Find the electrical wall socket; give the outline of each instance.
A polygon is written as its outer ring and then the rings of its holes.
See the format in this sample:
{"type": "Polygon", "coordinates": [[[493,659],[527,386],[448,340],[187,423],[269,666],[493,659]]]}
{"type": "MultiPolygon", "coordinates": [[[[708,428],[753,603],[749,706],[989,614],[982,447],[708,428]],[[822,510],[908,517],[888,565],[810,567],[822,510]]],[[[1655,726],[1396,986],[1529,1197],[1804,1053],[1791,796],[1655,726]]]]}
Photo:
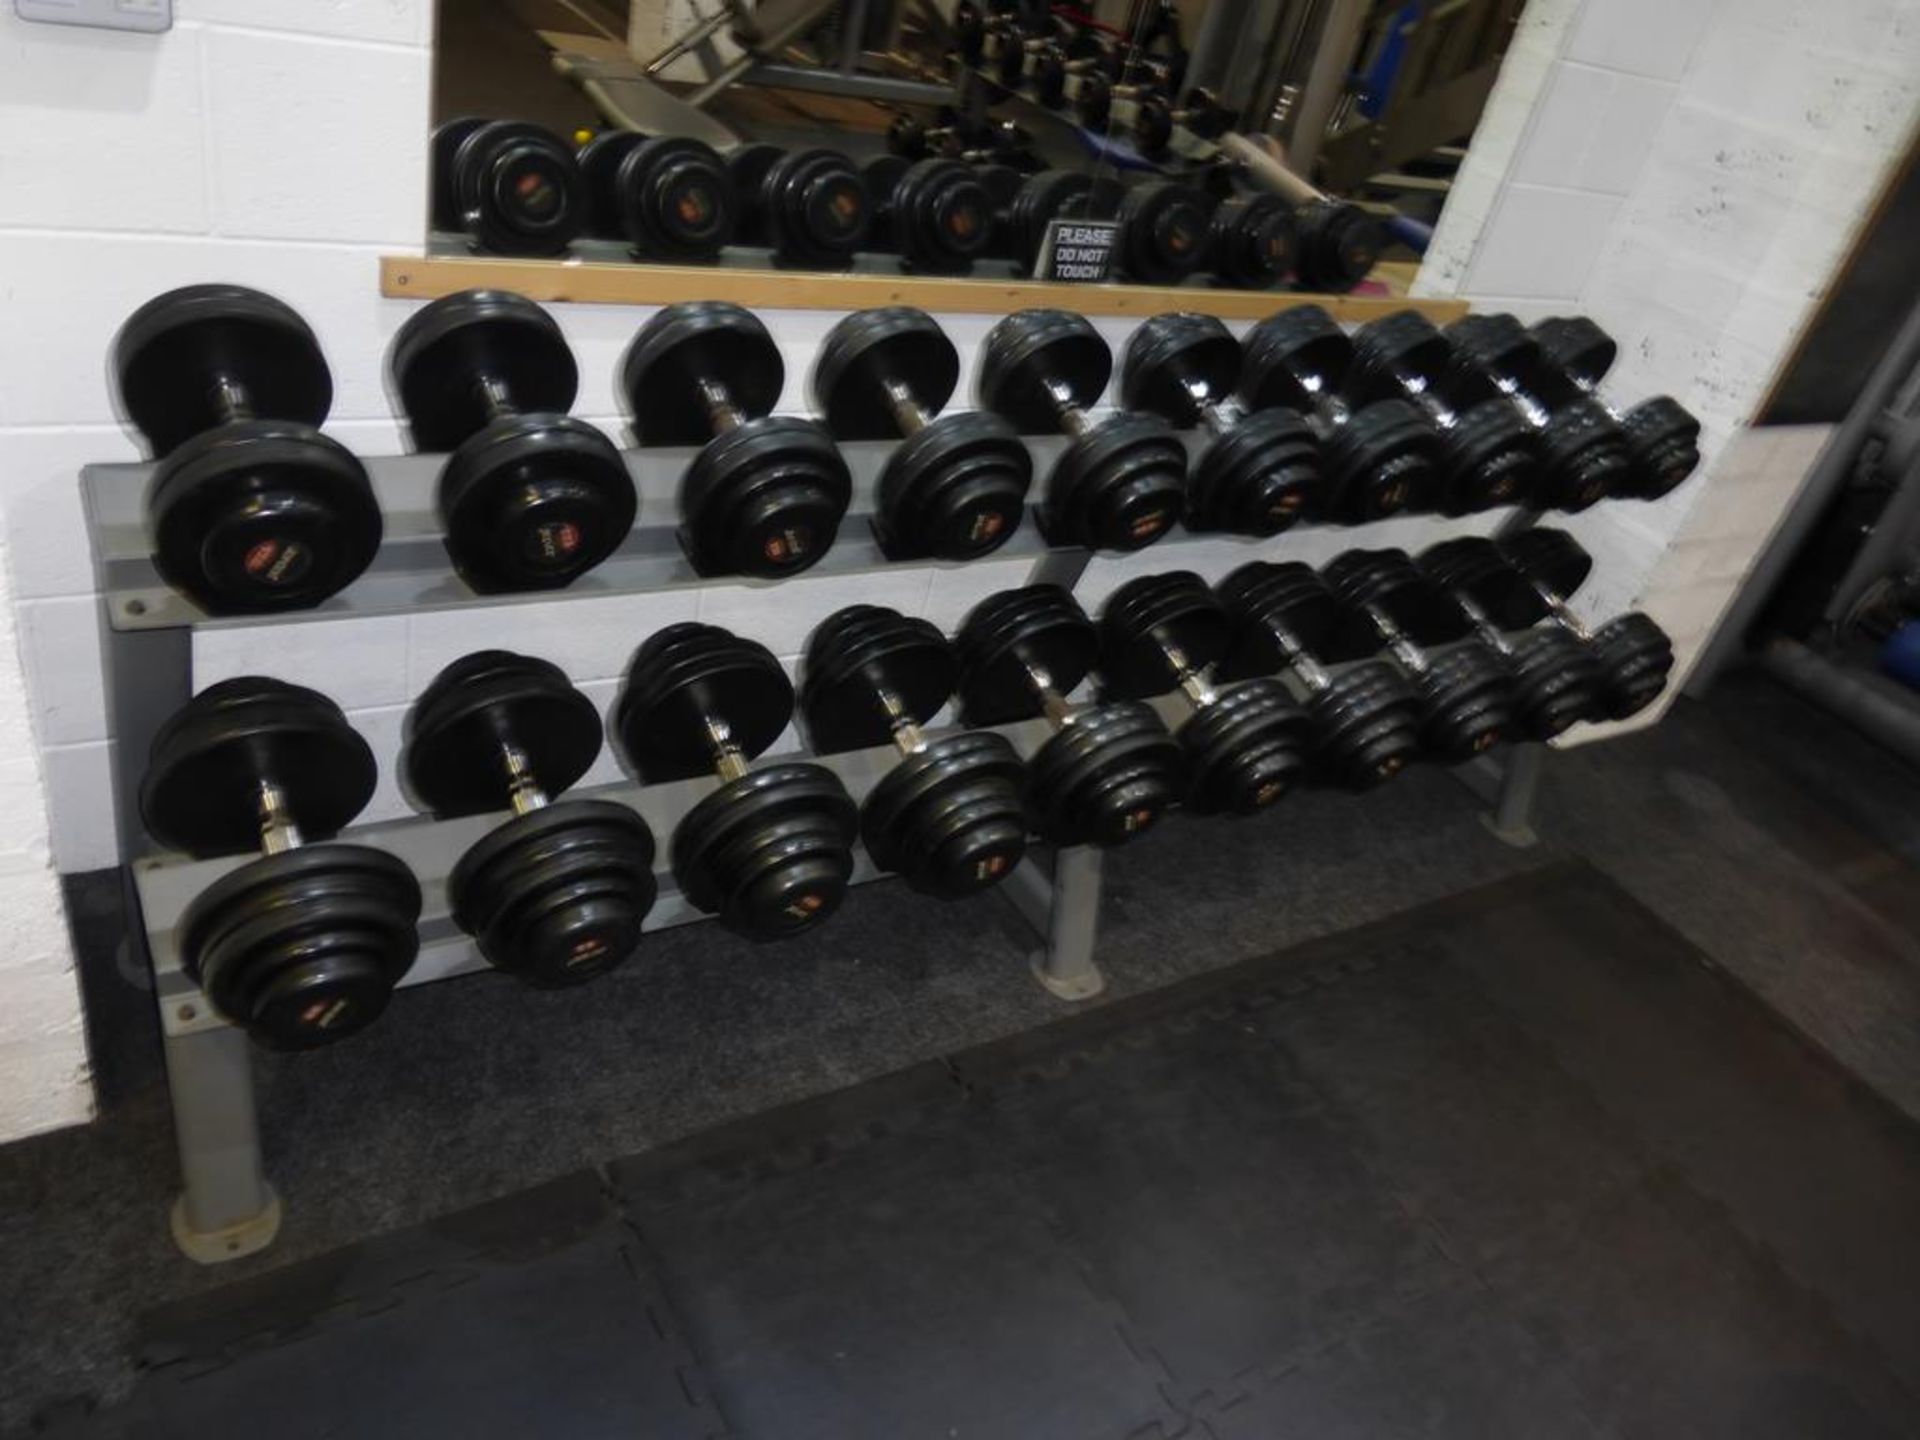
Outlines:
{"type": "Polygon", "coordinates": [[[146,32],[161,32],[171,28],[173,0],[14,0],[16,12],[22,20],[77,26],[146,32]]]}

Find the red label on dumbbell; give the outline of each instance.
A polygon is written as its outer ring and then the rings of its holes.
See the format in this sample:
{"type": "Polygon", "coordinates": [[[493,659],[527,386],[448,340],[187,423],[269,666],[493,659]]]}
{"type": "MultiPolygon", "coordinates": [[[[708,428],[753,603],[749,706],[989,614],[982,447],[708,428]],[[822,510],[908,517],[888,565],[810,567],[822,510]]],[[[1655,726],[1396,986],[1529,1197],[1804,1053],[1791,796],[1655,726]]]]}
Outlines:
{"type": "Polygon", "coordinates": [[[968,538],[970,542],[977,543],[990,539],[998,535],[1005,526],[1005,517],[998,511],[985,511],[975,516],[968,538]]]}
{"type": "Polygon", "coordinates": [[[990,880],[1004,873],[1008,867],[1008,857],[1003,854],[993,854],[978,862],[975,868],[975,877],[979,880],[990,880]]]}
{"type": "Polygon", "coordinates": [[[579,549],[582,541],[582,534],[578,525],[571,521],[539,525],[534,532],[535,542],[541,557],[548,560],[565,560],[579,549]]]}
{"type": "Polygon", "coordinates": [[[1124,833],[1131,835],[1150,826],[1157,817],[1157,811],[1149,808],[1142,808],[1128,814],[1125,818],[1123,825],[1124,833]]]}
{"type": "Polygon", "coordinates": [[[786,907],[786,912],[798,919],[807,919],[818,913],[824,906],[824,900],[816,894],[807,893],[795,897],[786,907]]]}
{"type": "Polygon", "coordinates": [[[297,574],[304,548],[297,544],[286,544],[277,539],[267,539],[256,543],[247,550],[242,561],[244,571],[250,578],[274,585],[283,583],[297,574]]]}
{"type": "Polygon", "coordinates": [[[804,557],[810,547],[810,531],[789,529],[768,537],[763,545],[763,553],[768,560],[777,563],[784,563],[804,557]]]}
{"type": "Polygon", "coordinates": [[[1134,519],[1129,528],[1129,534],[1136,539],[1144,539],[1157,535],[1167,527],[1168,517],[1165,511],[1153,511],[1134,519]]]}
{"type": "Polygon", "coordinates": [[[310,1003],[299,1012],[299,1023],[305,1028],[325,1030],[333,1027],[351,1009],[351,1003],[346,997],[335,997],[330,999],[318,999],[310,1003]]]}
{"type": "Polygon", "coordinates": [[[1271,803],[1285,793],[1286,787],[1284,783],[1279,781],[1270,781],[1264,785],[1256,792],[1255,801],[1257,807],[1264,807],[1271,803]]]}
{"type": "Polygon", "coordinates": [[[565,962],[565,968],[574,969],[593,961],[604,955],[607,949],[606,942],[594,935],[577,941],[572,948],[565,962]]]}

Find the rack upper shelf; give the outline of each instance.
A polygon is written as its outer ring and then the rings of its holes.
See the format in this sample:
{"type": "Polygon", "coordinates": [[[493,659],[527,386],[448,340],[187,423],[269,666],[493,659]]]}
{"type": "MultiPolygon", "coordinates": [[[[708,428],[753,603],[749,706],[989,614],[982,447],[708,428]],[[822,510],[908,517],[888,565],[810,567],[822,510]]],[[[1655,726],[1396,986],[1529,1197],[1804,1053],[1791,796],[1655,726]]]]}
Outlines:
{"type": "Polygon", "coordinates": [[[541,302],[660,305],[690,300],[728,300],[752,308],[851,310],[894,304],[913,305],[930,312],[1000,314],[1026,307],[1058,307],[1086,314],[1145,317],[1177,309],[1229,319],[1256,319],[1303,304],[1319,304],[1340,322],[1359,323],[1410,308],[1441,324],[1468,313],[1465,302],[1388,294],[1324,295],[1108,284],[1086,285],[1019,280],[862,273],[823,274],[786,270],[434,255],[381,258],[381,293],[387,297],[431,299],[471,288],[504,288],[541,302]]]}

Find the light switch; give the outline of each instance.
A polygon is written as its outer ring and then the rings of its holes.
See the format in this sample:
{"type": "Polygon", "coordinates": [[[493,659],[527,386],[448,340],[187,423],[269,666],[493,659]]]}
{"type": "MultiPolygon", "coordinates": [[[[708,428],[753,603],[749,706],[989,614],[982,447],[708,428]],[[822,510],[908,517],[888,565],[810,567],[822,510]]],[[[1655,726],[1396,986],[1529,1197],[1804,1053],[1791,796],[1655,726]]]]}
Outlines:
{"type": "Polygon", "coordinates": [[[172,22],[172,0],[14,0],[16,12],[22,20],[77,26],[147,32],[170,30],[172,22]]]}

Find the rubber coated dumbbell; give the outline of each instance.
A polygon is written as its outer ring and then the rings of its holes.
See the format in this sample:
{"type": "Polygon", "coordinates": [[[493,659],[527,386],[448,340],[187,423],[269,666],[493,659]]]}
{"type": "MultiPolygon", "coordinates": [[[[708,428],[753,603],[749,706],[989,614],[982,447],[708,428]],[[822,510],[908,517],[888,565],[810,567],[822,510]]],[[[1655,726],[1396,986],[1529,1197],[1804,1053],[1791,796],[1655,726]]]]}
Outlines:
{"type": "Polygon", "coordinates": [[[598,429],[565,413],[577,393],[577,367],[556,321],[532,301],[506,291],[472,290],[437,299],[411,315],[395,335],[389,359],[392,382],[419,450],[451,452],[439,475],[436,499],[453,565],[476,591],[491,592],[562,588],[605,559],[624,541],[636,517],[637,497],[625,463],[613,443],[598,429]]]}
{"type": "Polygon", "coordinates": [[[1510,634],[1481,601],[1482,594],[1495,596],[1495,606],[1506,606],[1505,590],[1525,582],[1488,539],[1469,537],[1435,546],[1415,559],[1421,570],[1442,587],[1468,618],[1479,641],[1505,661],[1512,685],[1512,707],[1517,726],[1530,738],[1543,741],[1552,739],[1580,721],[1597,718],[1605,710],[1604,679],[1591,647],[1583,638],[1557,626],[1521,629],[1510,634]]]}
{"type": "Polygon", "coordinates": [[[1421,753],[1418,705],[1398,670],[1374,659],[1329,671],[1316,655],[1345,620],[1344,608],[1318,574],[1300,562],[1253,562],[1230,573],[1217,590],[1234,624],[1234,639],[1217,672],[1222,679],[1246,679],[1277,674],[1291,676],[1303,693],[1315,770],[1332,782],[1355,791],[1369,790],[1398,774],[1421,753]]]}
{"type": "Polygon", "coordinates": [[[378,778],[372,752],[331,700],[309,689],[262,677],[239,677],[213,684],[172,715],[154,737],[139,797],[145,827],[160,843],[202,859],[260,850],[262,855],[222,875],[190,901],[175,931],[184,967],[218,1013],[272,1049],[307,1049],[340,1040],[376,1020],[417,954],[421,890],[407,865],[384,849],[326,842],[366,806],[378,778]]]}
{"type": "Polygon", "coordinates": [[[1131,336],[1123,359],[1121,393],[1128,408],[1156,413],[1178,427],[1203,426],[1212,437],[1190,470],[1184,523],[1189,530],[1266,536],[1281,532],[1300,519],[1319,514],[1325,491],[1317,439],[1307,421],[1295,410],[1277,407],[1246,413],[1232,395],[1241,367],[1241,346],[1217,318],[1195,314],[1171,313],[1149,318],[1131,336]]]}
{"type": "Polygon", "coordinates": [[[946,703],[957,683],[957,662],[947,638],[932,624],[882,607],[852,605],[830,616],[809,636],[799,701],[814,751],[825,754],[892,744],[904,758],[879,779],[861,809],[861,835],[868,853],[881,869],[900,874],[916,890],[948,899],[974,894],[999,882],[1019,863],[1026,851],[1025,768],[1009,741],[988,731],[964,731],[928,741],[920,730],[946,703]]]}
{"type": "Polygon", "coordinates": [[[1443,514],[1458,515],[1522,501],[1533,491],[1540,471],[1540,438],[1522,409],[1477,372],[1452,366],[1452,352],[1443,334],[1416,311],[1400,311],[1358,328],[1351,338],[1353,356],[1347,387],[1356,401],[1402,399],[1417,405],[1435,425],[1440,439],[1441,477],[1435,504],[1443,514]]]}
{"type": "Polygon", "coordinates": [[[685,302],[664,308],[641,328],[623,360],[620,376],[639,440],[644,445],[701,445],[680,484],[681,545],[701,575],[740,574],[775,577],[796,573],[816,563],[832,543],[851,497],[851,475],[827,431],[812,419],[770,415],[785,383],[780,349],[758,317],[730,302],[685,302]]]}
{"type": "Polygon", "coordinates": [[[1439,483],[1441,439],[1429,418],[1406,400],[1384,399],[1354,404],[1342,394],[1353,356],[1352,343],[1320,306],[1302,306],[1281,312],[1255,325],[1244,338],[1240,398],[1254,412],[1281,405],[1312,417],[1321,444],[1327,492],[1324,514],[1336,523],[1357,524],[1429,505],[1439,483]]]}
{"type": "Polygon", "coordinates": [[[983,344],[979,383],[983,403],[1025,433],[1065,432],[1072,440],[1052,470],[1039,518],[1050,543],[1123,551],[1138,550],[1160,538],[1179,519],[1183,508],[1187,466],[1185,450],[1160,417],[1122,411],[1096,423],[1084,413],[1106,391],[1113,359],[1106,343],[1083,316],[1061,310],[1020,310],[996,323],[983,344]]]}
{"type": "Polygon", "coordinates": [[[1344,200],[1322,199],[1302,207],[1297,213],[1295,268],[1296,289],[1321,293],[1346,293],[1370,275],[1386,245],[1386,233],[1378,220],[1362,208],[1344,200]]]}
{"type": "Polygon", "coordinates": [[[603,800],[552,798],[578,781],[602,748],[599,710],[549,661],[502,651],[481,651],[452,662],[423,691],[408,716],[403,766],[410,790],[437,818],[454,818],[510,808],[513,817],[484,835],[461,855],[446,883],[453,918],[491,965],[542,989],[579,983],[604,972],[633,954],[656,895],[653,836],[641,817],[625,805],[603,800]]]}
{"type": "Polygon", "coordinates": [[[658,632],[640,647],[631,664],[612,724],[628,762],[644,782],[659,783],[715,774],[722,783],[685,814],[670,840],[671,869],[686,901],[749,939],[775,939],[798,933],[826,920],[841,905],[853,867],[852,846],[858,827],[858,810],[835,774],[813,763],[787,762],[749,770],[749,763],[776,739],[790,720],[795,696],[785,672],[767,648],[710,625],[680,622],[658,632]]]}
{"type": "Polygon", "coordinates": [[[996,253],[1015,262],[1023,274],[1034,274],[1039,265],[1048,225],[1055,219],[1093,218],[1106,213],[1115,198],[1106,185],[1097,186],[1092,176],[1080,171],[1048,170],[1026,177],[996,221],[996,253]]]}
{"type": "MultiPolygon", "coordinates": [[[[1632,463],[1631,472],[1612,494],[1647,500],[1661,498],[1687,479],[1699,465],[1700,422],[1671,397],[1662,395],[1646,399],[1624,412],[1609,410],[1621,427],[1632,463]]],[[[1569,383],[1597,402],[1597,389],[1617,359],[1618,344],[1589,317],[1548,318],[1535,323],[1530,331],[1548,359],[1558,366],[1569,383]]]]}
{"type": "Polygon", "coordinates": [[[640,258],[687,262],[714,260],[732,237],[738,206],[731,174],[720,154],[704,142],[688,136],[645,136],[632,131],[613,130],[596,133],[576,154],[589,199],[588,233],[601,238],[626,240],[640,258]]]}
{"type": "Polygon", "coordinates": [[[974,260],[987,254],[994,240],[994,203],[970,167],[956,159],[930,158],[909,163],[896,156],[883,156],[869,163],[862,175],[873,201],[874,210],[867,248],[897,251],[908,269],[937,273],[963,273],[971,269],[974,260]]]}
{"type": "Polygon", "coordinates": [[[823,147],[786,151],[767,144],[749,144],[728,152],[727,163],[740,207],[734,235],[740,244],[769,246],[779,263],[804,268],[845,269],[864,242],[873,217],[873,203],[859,171],[845,155],[823,147]]]}
{"type": "Polygon", "coordinates": [[[465,117],[447,121],[435,129],[431,141],[431,222],[440,230],[465,232],[477,250],[508,255],[550,255],[559,253],[584,231],[590,207],[585,184],[572,151],[558,135],[534,123],[465,117]]]}
{"type": "Polygon", "coordinates": [[[1207,672],[1227,654],[1232,629],[1225,608],[1197,574],[1174,572],[1130,580],[1109,597],[1101,613],[1102,674],[1113,693],[1139,699],[1180,689],[1191,703],[1194,713],[1175,732],[1188,763],[1187,805],[1199,812],[1257,813],[1287,793],[1308,764],[1310,747],[1308,719],[1283,682],[1271,675],[1218,689],[1207,672]]]}
{"type": "Polygon", "coordinates": [[[157,462],[145,498],[156,567],[165,580],[212,614],[262,612],[311,607],[337,592],[365,569],[379,547],[384,527],[364,466],[342,446],[315,428],[326,418],[332,399],[332,377],[312,331],[291,308],[265,294],[238,286],[198,285],[164,293],[135,310],[116,338],[113,361],[121,400],[133,424],[150,440],[157,462]]]}
{"type": "Polygon", "coordinates": [[[959,377],[959,358],[951,341],[931,317],[911,307],[887,307],[856,312],[837,323],[823,340],[812,378],[815,401],[833,435],[841,441],[905,437],[890,455],[880,477],[873,529],[888,558],[972,559],[993,551],[1011,537],[1021,521],[1033,465],[1027,448],[1006,420],[987,411],[959,412],[933,418],[950,399],[959,377]]]}
{"type": "Polygon", "coordinates": [[[1590,630],[1569,608],[1565,599],[1578,590],[1592,570],[1592,559],[1566,531],[1541,527],[1524,531],[1500,543],[1464,539],[1436,545],[1421,556],[1421,565],[1448,585],[1471,596],[1495,622],[1509,630],[1568,635],[1585,648],[1599,671],[1600,691],[1594,712],[1586,718],[1624,720],[1649,706],[1664,690],[1674,662],[1672,641],[1653,619],[1637,611],[1620,615],[1590,630]],[[1541,632],[1528,629],[1544,621],[1551,624],[1541,632]]]}
{"type": "Polygon", "coordinates": [[[1059,586],[1037,585],[992,595],[970,611],[957,637],[962,713],[970,726],[996,725],[1045,716],[1055,731],[1028,761],[1028,795],[1040,835],[1056,845],[1118,846],[1146,830],[1183,796],[1185,781],[1182,752],[1152,709],[1138,700],[1117,699],[1073,707],[1065,698],[1092,671],[1100,651],[1097,631],[1080,606],[1059,586]]]}
{"type": "Polygon", "coordinates": [[[1114,258],[1121,275],[1140,284],[1174,285],[1207,266],[1213,206],[1206,195],[1191,186],[1171,181],[1151,181],[1132,185],[1120,198],[1117,214],[1120,229],[1115,238],[1114,258]]]}
{"type": "Polygon", "coordinates": [[[1208,266],[1218,282],[1230,287],[1245,289],[1270,289],[1284,281],[1294,267],[1298,244],[1298,224],[1293,207],[1276,194],[1250,192],[1225,199],[1214,209],[1209,227],[1208,266]]]}
{"type": "Polygon", "coordinates": [[[1323,568],[1323,578],[1348,607],[1348,623],[1336,628],[1325,653],[1335,660],[1365,657],[1384,647],[1406,676],[1418,702],[1425,749],[1447,764],[1462,763],[1512,737],[1512,678],[1500,657],[1475,638],[1466,615],[1400,550],[1349,550],[1335,557],[1323,568]]]}

